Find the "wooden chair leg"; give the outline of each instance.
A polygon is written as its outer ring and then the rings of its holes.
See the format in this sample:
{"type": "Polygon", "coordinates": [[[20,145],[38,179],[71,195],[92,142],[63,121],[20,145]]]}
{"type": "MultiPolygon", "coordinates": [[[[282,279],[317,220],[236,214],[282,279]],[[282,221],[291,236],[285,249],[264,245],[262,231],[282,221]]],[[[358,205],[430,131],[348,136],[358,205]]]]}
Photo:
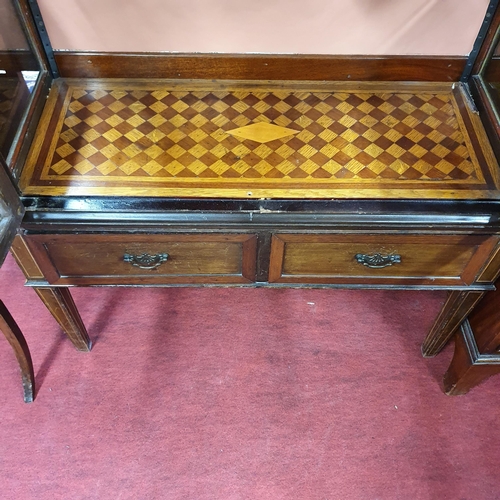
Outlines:
{"type": "Polygon", "coordinates": [[[35,384],[33,366],[29,349],[25,339],[20,329],[12,317],[4,304],[0,300],[0,329],[4,334],[10,344],[13,348],[21,370],[22,380],[24,395],[24,401],[27,403],[34,401],[35,389],[35,384]]]}

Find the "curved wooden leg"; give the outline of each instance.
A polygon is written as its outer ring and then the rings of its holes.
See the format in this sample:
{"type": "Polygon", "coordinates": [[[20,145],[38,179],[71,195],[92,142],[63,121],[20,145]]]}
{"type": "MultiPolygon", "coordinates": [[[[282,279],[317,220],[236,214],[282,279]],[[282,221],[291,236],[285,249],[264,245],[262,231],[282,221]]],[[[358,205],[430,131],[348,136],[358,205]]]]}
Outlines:
{"type": "Polygon", "coordinates": [[[500,354],[480,354],[472,330],[468,321],[464,321],[460,330],[456,335],[455,346],[455,353],[449,368],[444,377],[444,389],[447,395],[460,395],[465,394],[471,389],[493,375],[500,373],[500,354]]]}
{"type": "Polygon", "coordinates": [[[431,330],[424,341],[422,348],[422,353],[424,357],[432,357],[438,354],[452,337],[455,332],[484,294],[486,292],[480,291],[453,291],[448,294],[448,297],[431,330]]]}
{"type": "Polygon", "coordinates": [[[35,387],[35,381],[32,361],[29,349],[25,339],[21,331],[4,304],[0,300],[0,329],[4,334],[10,344],[13,348],[21,370],[22,380],[24,395],[24,401],[27,403],[34,401],[35,387]]]}
{"type": "Polygon", "coordinates": [[[92,344],[80,315],[71,295],[68,288],[44,287],[34,287],[36,292],[69,338],[78,351],[90,351],[92,344]]]}

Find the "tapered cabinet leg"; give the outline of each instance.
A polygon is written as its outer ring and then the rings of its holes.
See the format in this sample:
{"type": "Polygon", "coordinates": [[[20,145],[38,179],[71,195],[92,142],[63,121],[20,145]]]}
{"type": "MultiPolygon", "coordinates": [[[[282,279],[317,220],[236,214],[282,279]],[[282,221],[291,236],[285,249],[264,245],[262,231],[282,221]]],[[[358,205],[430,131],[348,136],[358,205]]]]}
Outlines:
{"type": "Polygon", "coordinates": [[[78,351],[90,351],[92,344],[77,308],[69,291],[67,288],[35,287],[34,289],[73,344],[78,351]]]}
{"type": "Polygon", "coordinates": [[[460,325],[484,294],[486,292],[478,291],[454,291],[449,293],[447,299],[432,328],[424,341],[422,348],[422,353],[424,357],[432,357],[438,354],[452,337],[460,325]]]}
{"type": "Polygon", "coordinates": [[[487,378],[500,372],[500,282],[496,281],[497,290],[487,292],[482,300],[462,325],[455,338],[455,353],[453,359],[444,379],[445,390],[449,395],[464,394],[487,378]]]}
{"type": "Polygon", "coordinates": [[[444,377],[444,389],[447,395],[458,395],[465,394],[471,389],[493,375],[500,373],[500,354],[481,354],[478,349],[472,330],[468,321],[465,321],[460,330],[456,335],[454,356],[449,368],[444,377]]]}
{"type": "MultiPolygon", "coordinates": [[[[64,287],[62,288],[46,286],[34,286],[33,288],[77,349],[81,351],[90,351],[91,347],[91,342],[76,306],[68,289],[64,287]]],[[[45,281],[46,279],[30,249],[22,235],[17,235],[14,239],[11,248],[11,252],[28,280],[41,281],[45,281]]]]}
{"type": "Polygon", "coordinates": [[[32,361],[29,349],[25,339],[21,331],[4,304],[0,300],[0,329],[3,333],[14,350],[17,359],[20,367],[21,372],[24,397],[24,401],[28,403],[34,401],[35,389],[35,381],[32,361]]]}

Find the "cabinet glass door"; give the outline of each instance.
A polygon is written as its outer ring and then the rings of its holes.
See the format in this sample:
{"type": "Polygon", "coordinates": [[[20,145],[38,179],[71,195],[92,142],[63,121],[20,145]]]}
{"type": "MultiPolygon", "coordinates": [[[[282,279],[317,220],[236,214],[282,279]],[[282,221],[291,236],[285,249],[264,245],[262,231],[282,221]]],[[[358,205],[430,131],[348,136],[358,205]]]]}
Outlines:
{"type": "Polygon", "coordinates": [[[468,84],[493,148],[497,157],[500,158],[500,3],[496,0],[491,0],[481,31],[477,39],[466,70],[462,79],[468,84]]]}
{"type": "Polygon", "coordinates": [[[37,119],[34,109],[41,98],[41,87],[47,86],[46,80],[49,75],[34,26],[30,9],[26,0],[0,0],[0,156],[16,177],[22,168],[22,164],[28,145],[26,139],[30,134],[30,125],[37,119]]]}

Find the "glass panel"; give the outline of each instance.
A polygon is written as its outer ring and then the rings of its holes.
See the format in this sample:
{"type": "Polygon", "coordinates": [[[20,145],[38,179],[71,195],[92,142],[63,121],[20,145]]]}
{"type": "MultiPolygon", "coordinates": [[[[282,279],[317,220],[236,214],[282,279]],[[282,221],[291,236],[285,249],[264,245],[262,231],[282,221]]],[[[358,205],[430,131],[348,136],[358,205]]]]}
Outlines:
{"type": "Polygon", "coordinates": [[[482,72],[483,80],[487,89],[497,114],[500,109],[500,43],[497,42],[489,60],[484,68],[482,72]]]}
{"type": "Polygon", "coordinates": [[[31,49],[15,6],[12,0],[0,0],[0,154],[8,160],[10,151],[27,110],[30,104],[32,93],[40,73],[41,68],[34,54],[31,49]]]}

